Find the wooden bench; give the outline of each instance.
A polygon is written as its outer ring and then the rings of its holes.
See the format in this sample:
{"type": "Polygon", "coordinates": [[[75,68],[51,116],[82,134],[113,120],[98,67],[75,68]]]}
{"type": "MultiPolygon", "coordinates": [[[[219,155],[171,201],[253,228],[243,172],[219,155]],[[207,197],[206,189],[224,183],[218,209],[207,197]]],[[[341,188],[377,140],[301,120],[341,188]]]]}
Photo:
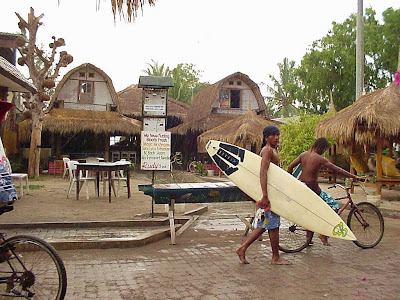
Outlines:
{"type": "Polygon", "coordinates": [[[388,190],[391,190],[392,186],[395,185],[400,185],[400,177],[384,177],[382,178],[376,179],[375,183],[376,189],[378,195],[381,195],[382,186],[385,185],[387,186],[388,190]]]}
{"type": "Polygon", "coordinates": [[[329,182],[334,183],[336,183],[337,175],[335,174],[329,169],[325,167],[321,167],[319,173],[319,177],[321,177],[328,178],[329,182]]]}

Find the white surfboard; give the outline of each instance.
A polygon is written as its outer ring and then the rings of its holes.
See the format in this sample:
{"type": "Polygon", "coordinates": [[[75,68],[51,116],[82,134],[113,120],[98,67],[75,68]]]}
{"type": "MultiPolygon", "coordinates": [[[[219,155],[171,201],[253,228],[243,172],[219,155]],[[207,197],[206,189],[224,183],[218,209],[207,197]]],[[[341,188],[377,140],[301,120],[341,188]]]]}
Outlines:
{"type": "MultiPolygon", "coordinates": [[[[356,240],[356,238],[347,225],[321,198],[305,185],[293,176],[271,162],[268,172],[268,194],[271,204],[271,210],[284,218],[312,231],[328,236],[341,239],[352,240],[356,240]]],[[[244,192],[257,202],[262,198],[262,191],[260,183],[260,173],[261,157],[252,152],[231,144],[214,140],[210,140],[206,146],[206,150],[214,162],[221,170],[231,180],[244,192]]]]}

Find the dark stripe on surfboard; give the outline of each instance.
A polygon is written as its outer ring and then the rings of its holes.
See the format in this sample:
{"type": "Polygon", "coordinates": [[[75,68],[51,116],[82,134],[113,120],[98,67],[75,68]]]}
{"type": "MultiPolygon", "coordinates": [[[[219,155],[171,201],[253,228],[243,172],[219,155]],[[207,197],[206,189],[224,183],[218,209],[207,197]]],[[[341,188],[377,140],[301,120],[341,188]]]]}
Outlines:
{"type": "Polygon", "coordinates": [[[220,142],[219,147],[224,149],[238,156],[240,156],[239,157],[242,163],[244,161],[244,157],[245,153],[244,149],[242,149],[238,147],[233,145],[227,144],[220,142]]]}

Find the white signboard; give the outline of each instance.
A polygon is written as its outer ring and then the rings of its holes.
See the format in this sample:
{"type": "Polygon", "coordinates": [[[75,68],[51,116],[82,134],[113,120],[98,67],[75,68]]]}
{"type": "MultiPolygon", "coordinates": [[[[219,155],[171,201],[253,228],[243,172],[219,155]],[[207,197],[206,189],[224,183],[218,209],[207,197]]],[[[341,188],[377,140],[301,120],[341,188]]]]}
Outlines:
{"type": "Polygon", "coordinates": [[[164,91],[145,91],[145,97],[143,103],[143,115],[146,116],[155,116],[153,117],[159,116],[161,117],[166,116],[166,109],[167,103],[166,99],[167,95],[167,90],[162,90],[164,91]]]}
{"type": "Polygon", "coordinates": [[[170,170],[170,159],[171,137],[171,132],[142,131],[141,136],[141,170],[170,170]]]}

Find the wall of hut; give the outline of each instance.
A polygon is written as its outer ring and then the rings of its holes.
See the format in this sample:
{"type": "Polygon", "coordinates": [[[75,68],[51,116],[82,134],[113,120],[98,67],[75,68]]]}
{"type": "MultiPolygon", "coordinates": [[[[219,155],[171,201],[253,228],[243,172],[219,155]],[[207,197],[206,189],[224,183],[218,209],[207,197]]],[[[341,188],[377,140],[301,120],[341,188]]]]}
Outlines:
{"type": "Polygon", "coordinates": [[[213,112],[217,113],[230,114],[235,114],[242,115],[246,113],[250,107],[251,110],[258,110],[259,106],[256,99],[254,94],[250,87],[243,81],[239,79],[230,79],[223,84],[220,89],[216,99],[213,104],[213,112]]]}
{"type": "Polygon", "coordinates": [[[113,105],[111,94],[103,77],[98,73],[91,69],[82,69],[73,73],[61,89],[56,100],[57,106],[59,108],[90,110],[102,111],[111,110],[113,105]]]}

